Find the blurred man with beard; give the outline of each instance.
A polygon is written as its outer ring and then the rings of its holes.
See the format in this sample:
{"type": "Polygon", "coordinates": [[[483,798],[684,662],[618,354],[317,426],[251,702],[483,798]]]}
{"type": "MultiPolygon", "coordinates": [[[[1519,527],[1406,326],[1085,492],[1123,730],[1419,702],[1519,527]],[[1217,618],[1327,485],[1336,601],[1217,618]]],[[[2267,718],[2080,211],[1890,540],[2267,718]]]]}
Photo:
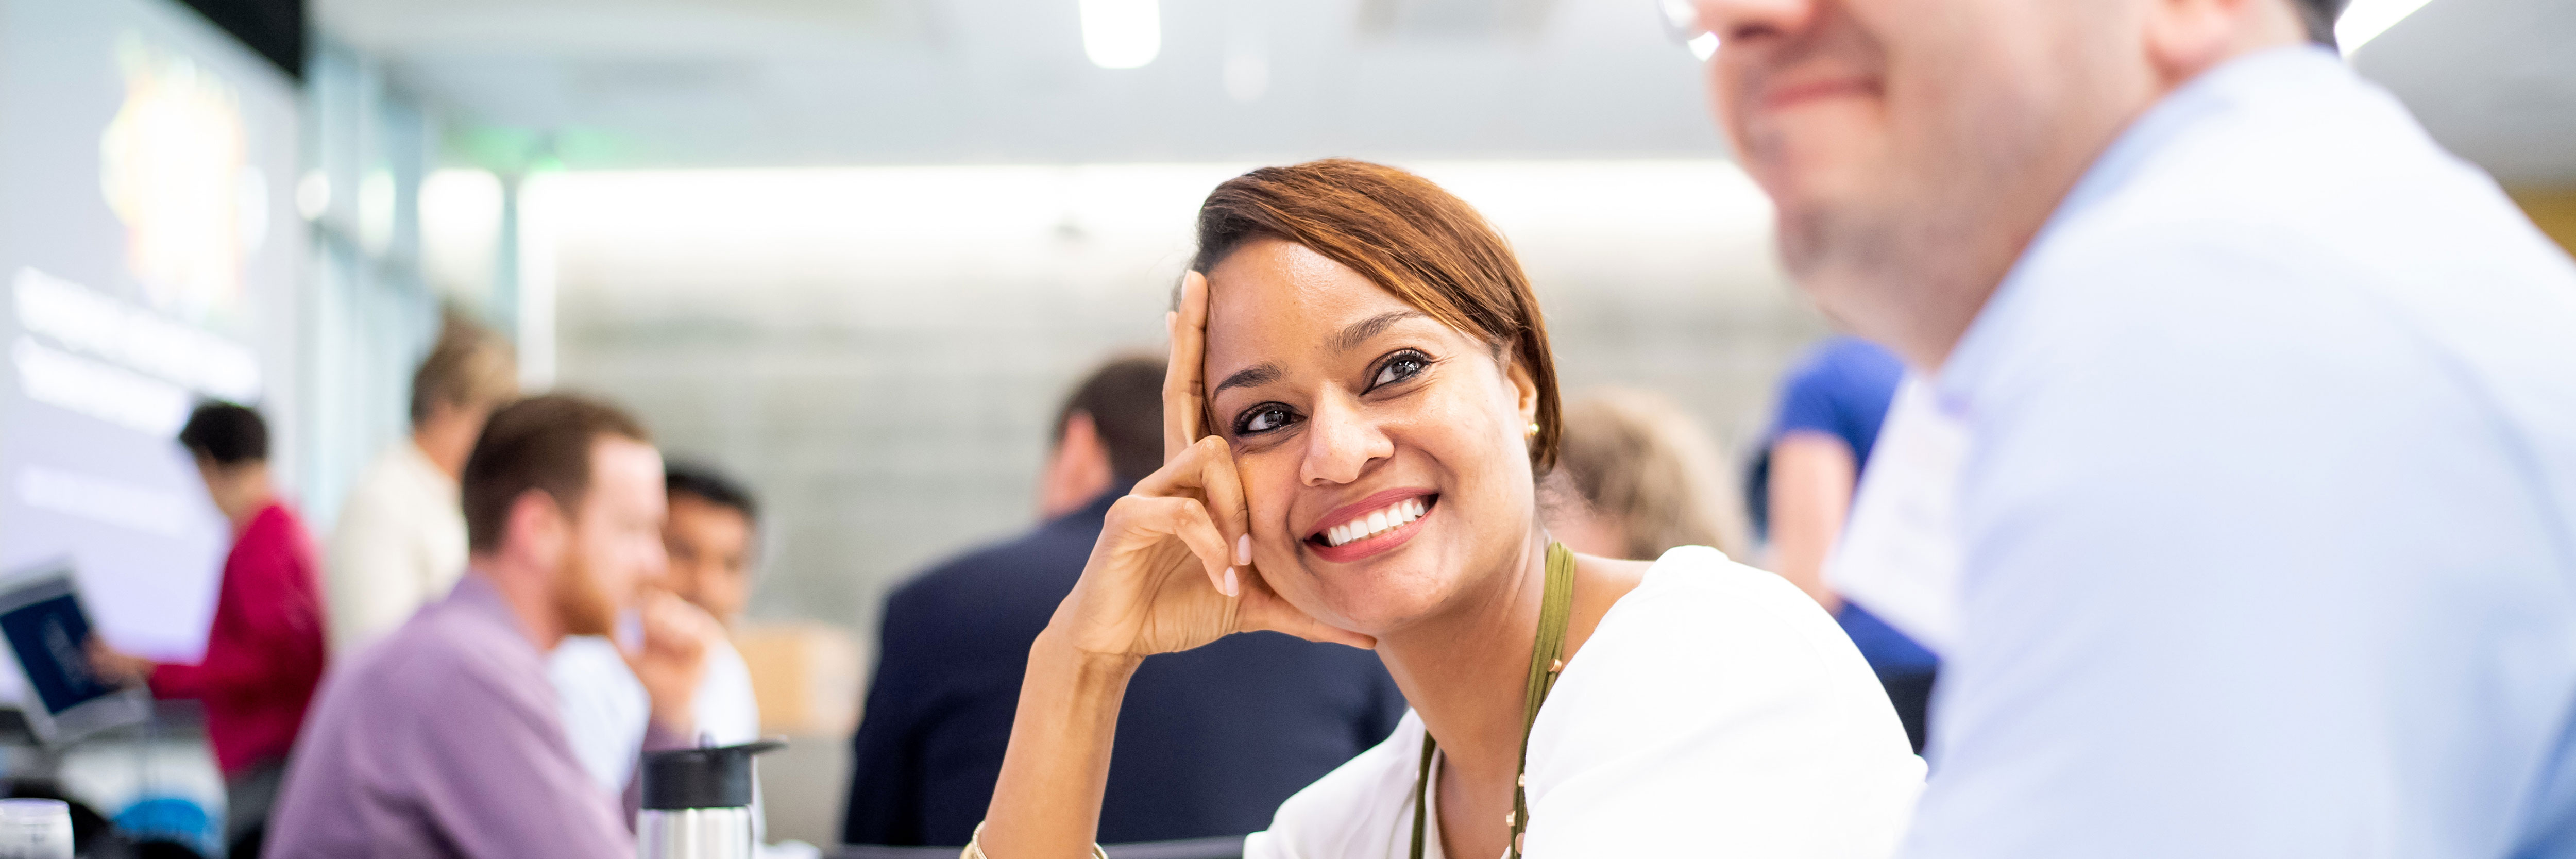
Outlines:
{"type": "MultiPolygon", "coordinates": [[[[565,737],[546,672],[546,653],[566,636],[609,634],[622,608],[639,601],[636,583],[658,575],[665,563],[661,532],[665,510],[661,458],[635,421],[610,406],[553,394],[520,402],[495,413],[463,468],[461,492],[471,548],[469,569],[454,591],[328,677],[292,763],[269,845],[271,857],[545,856],[555,859],[629,859],[636,850],[617,797],[587,778],[565,737]]],[[[642,637],[626,660],[652,700],[647,748],[679,746],[693,732],[691,705],[708,639],[720,634],[713,620],[675,596],[641,598],[642,637]]]]}
{"type": "Polygon", "coordinates": [[[1774,200],[1786,267],[1831,316],[1932,376],[1936,403],[1968,431],[1955,502],[1964,566],[1931,722],[1931,777],[1903,855],[1913,858],[2576,857],[2576,334],[2576,269],[2480,171],[2443,151],[2398,101],[2360,76],[2330,47],[2339,0],[1696,0],[1699,22],[1719,46],[1708,67],[1717,109],[1746,170],[1774,200]]]}

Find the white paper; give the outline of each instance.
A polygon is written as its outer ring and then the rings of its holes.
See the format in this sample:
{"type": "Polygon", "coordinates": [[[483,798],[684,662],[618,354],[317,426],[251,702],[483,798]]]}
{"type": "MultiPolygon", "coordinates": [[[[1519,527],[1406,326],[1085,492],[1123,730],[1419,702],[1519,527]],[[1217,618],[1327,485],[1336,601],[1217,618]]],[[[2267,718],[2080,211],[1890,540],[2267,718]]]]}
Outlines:
{"type": "Polygon", "coordinates": [[[1825,581],[1846,599],[1859,604],[1938,655],[1957,641],[1959,590],[1963,555],[1955,518],[1959,472],[1968,451],[1969,437],[1964,421],[1941,410],[1931,385],[1910,372],[1899,388],[1872,451],[1841,538],[1825,562],[1825,581]]]}

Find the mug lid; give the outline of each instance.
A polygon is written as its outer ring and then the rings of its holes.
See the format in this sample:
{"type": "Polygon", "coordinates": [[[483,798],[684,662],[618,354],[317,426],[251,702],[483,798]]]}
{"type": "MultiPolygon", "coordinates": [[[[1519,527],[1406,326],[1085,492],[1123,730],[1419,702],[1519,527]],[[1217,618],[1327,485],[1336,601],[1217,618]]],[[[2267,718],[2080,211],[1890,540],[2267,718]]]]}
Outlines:
{"type": "Polygon", "coordinates": [[[641,809],[677,809],[745,807],[751,806],[754,789],[753,756],[783,747],[785,743],[771,739],[733,746],[685,748],[645,752],[641,765],[641,809]]]}

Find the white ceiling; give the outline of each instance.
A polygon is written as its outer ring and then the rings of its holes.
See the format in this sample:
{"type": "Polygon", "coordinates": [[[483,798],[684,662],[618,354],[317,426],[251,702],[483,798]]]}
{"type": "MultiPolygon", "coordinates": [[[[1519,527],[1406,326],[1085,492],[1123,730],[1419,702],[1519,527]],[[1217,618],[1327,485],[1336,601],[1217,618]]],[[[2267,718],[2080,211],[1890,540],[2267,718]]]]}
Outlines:
{"type": "Polygon", "coordinates": [[[567,163],[611,166],[1234,160],[1340,154],[1387,157],[1706,156],[1719,150],[1686,49],[1667,40],[1648,0],[1163,0],[1161,56],[1140,70],[1097,69],[1084,57],[1073,0],[322,0],[316,6],[326,32],[383,58],[406,85],[483,123],[556,131],[567,163]]]}
{"type": "Polygon", "coordinates": [[[2507,184],[2576,188],[2576,0],[2434,0],[2363,48],[2353,57],[2359,70],[2399,95],[2445,146],[2490,170],[2507,184]]]}
{"type": "MultiPolygon", "coordinates": [[[[393,77],[474,127],[544,134],[574,167],[631,167],[1267,160],[1337,154],[1384,158],[1553,158],[1706,157],[1721,152],[1689,53],[1666,38],[1650,0],[1162,0],[1162,54],[1144,69],[1101,70],[1084,59],[1073,0],[315,0],[324,32],[385,60],[393,77]]],[[[2518,185],[2576,185],[2576,0],[2435,0],[2358,52],[2356,65],[2403,97],[2446,144],[2518,185]]]]}

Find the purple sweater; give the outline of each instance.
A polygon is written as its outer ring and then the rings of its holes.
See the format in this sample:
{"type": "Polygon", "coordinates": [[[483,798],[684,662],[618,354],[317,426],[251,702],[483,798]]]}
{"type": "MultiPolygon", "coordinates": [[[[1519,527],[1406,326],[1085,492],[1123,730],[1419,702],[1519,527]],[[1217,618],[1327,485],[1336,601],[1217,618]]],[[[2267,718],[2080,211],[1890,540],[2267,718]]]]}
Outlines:
{"type": "MultiPolygon", "coordinates": [[[[631,859],[636,851],[619,798],[601,790],[579,765],[564,734],[543,654],[532,644],[499,594],[480,574],[468,573],[445,600],[426,606],[387,639],[335,667],[325,679],[290,768],[267,838],[266,859],[351,859],[355,857],[547,857],[551,859],[631,859]]],[[[656,726],[646,744],[667,745],[656,726]]]]}

